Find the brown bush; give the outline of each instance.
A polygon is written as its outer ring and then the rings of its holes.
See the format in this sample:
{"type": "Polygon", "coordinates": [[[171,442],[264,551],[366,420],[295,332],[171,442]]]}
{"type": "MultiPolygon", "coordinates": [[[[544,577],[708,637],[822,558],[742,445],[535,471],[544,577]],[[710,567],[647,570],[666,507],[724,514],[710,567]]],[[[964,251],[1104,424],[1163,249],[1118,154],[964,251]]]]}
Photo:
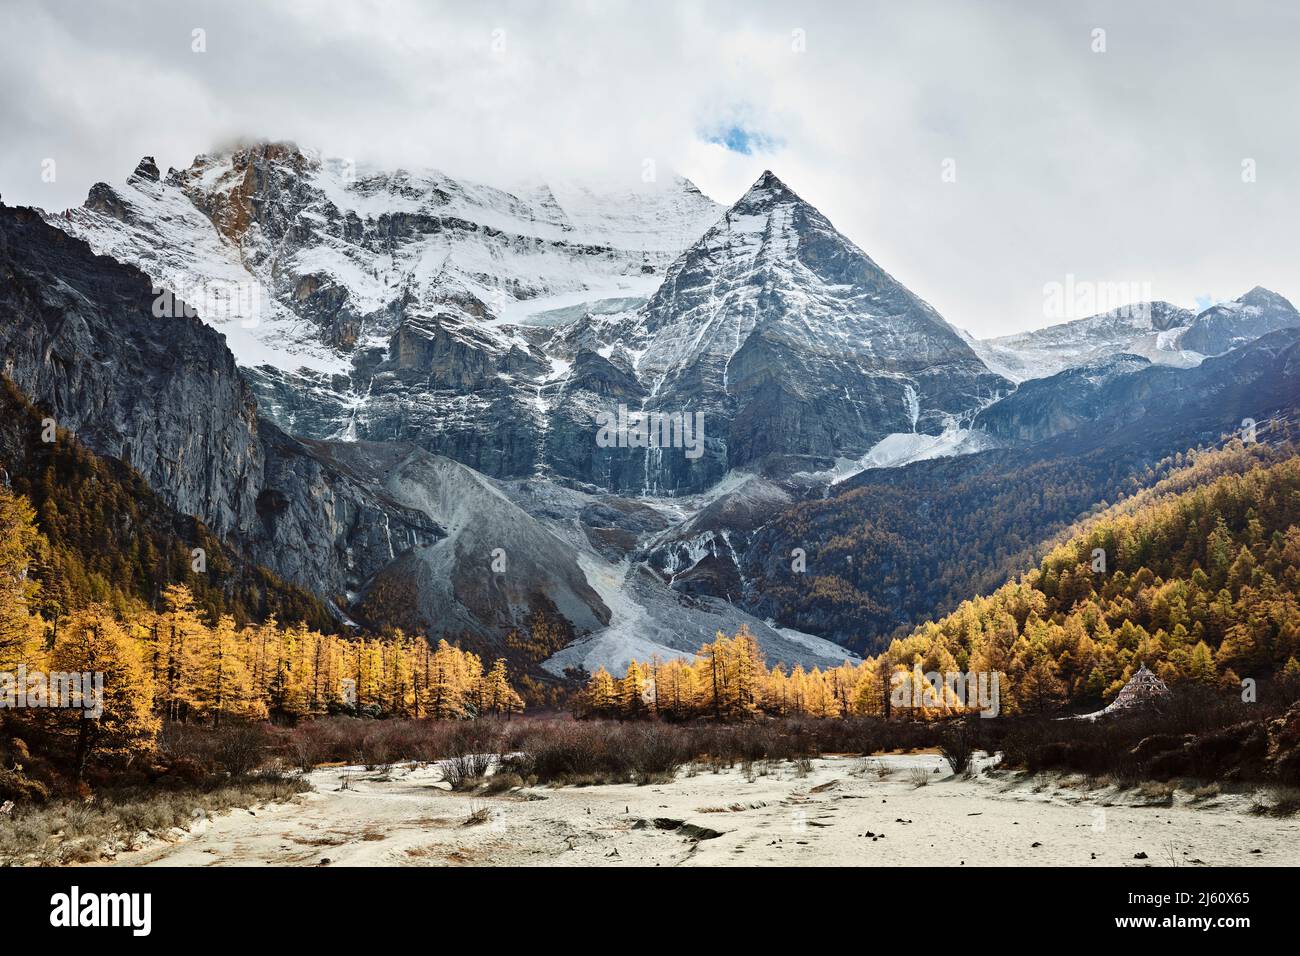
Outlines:
{"type": "Polygon", "coordinates": [[[0,803],[11,800],[16,804],[24,804],[29,803],[40,804],[49,799],[50,793],[49,787],[40,781],[32,779],[20,771],[0,767],[0,803]]]}
{"type": "MultiPolygon", "coordinates": [[[[1277,718],[1263,704],[1243,705],[1235,696],[1221,697],[1206,689],[1180,687],[1173,700],[1159,710],[1150,709],[1089,722],[1012,718],[1000,722],[1005,765],[1031,771],[1062,770],[1132,780],[1146,779],[1167,780],[1180,777],[1207,780],[1269,781],[1285,779],[1285,763],[1276,742],[1277,718]]],[[[1295,717],[1300,726],[1300,708],[1295,717]]]]}
{"type": "Polygon", "coordinates": [[[979,735],[975,725],[966,720],[948,728],[941,733],[939,745],[940,752],[954,774],[961,775],[969,772],[979,741],[979,735]]]}
{"type": "Polygon", "coordinates": [[[217,728],[172,722],[164,725],[158,739],[159,755],[169,774],[194,782],[207,773],[241,778],[260,768],[271,755],[273,739],[268,725],[257,723],[228,723],[217,728]]]}

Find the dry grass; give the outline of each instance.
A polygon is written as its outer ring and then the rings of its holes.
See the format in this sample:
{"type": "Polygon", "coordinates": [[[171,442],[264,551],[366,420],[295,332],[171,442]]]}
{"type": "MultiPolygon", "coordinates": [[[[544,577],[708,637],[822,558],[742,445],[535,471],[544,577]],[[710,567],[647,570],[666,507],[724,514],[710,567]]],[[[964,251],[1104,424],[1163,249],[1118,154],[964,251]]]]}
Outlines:
{"type": "Polygon", "coordinates": [[[20,807],[0,819],[0,865],[36,864],[45,865],[92,862],[101,859],[107,851],[131,845],[137,837],[164,834],[175,828],[184,828],[229,809],[285,800],[310,788],[304,780],[277,777],[253,778],[215,787],[157,791],[135,790],[100,794],[95,800],[59,800],[42,806],[20,807]]]}
{"type": "Polygon", "coordinates": [[[495,758],[493,753],[473,752],[462,752],[444,761],[442,765],[443,778],[450,786],[453,791],[467,791],[476,789],[483,784],[495,758]]]}
{"type": "Polygon", "coordinates": [[[1212,799],[1221,795],[1222,791],[1222,786],[1216,782],[1197,786],[1193,786],[1188,792],[1191,800],[1195,802],[1200,802],[1212,799]]]}
{"type": "Polygon", "coordinates": [[[1177,785],[1173,782],[1155,781],[1144,781],[1136,787],[1136,794],[1144,800],[1154,803],[1158,802],[1168,806],[1172,804],[1177,785]]]}
{"type": "Polygon", "coordinates": [[[1268,788],[1265,792],[1258,794],[1250,809],[1253,814],[1277,817],[1290,817],[1300,813],[1300,789],[1287,786],[1276,786],[1268,788]]]}
{"type": "Polygon", "coordinates": [[[496,795],[508,792],[525,786],[525,781],[515,773],[509,772],[498,772],[487,778],[481,788],[483,793],[489,795],[496,795]]]}

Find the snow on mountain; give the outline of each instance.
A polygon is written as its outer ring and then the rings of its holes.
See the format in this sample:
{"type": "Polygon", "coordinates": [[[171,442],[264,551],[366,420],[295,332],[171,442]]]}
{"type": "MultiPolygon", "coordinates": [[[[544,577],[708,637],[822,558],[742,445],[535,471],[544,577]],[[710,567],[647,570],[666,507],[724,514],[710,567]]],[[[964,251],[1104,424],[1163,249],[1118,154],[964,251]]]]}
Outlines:
{"type": "Polygon", "coordinates": [[[998,443],[986,433],[977,429],[953,426],[936,435],[910,432],[893,433],[884,437],[859,459],[838,459],[833,468],[822,472],[812,473],[807,476],[827,480],[833,485],[869,469],[901,467],[914,462],[943,457],[970,454],[996,447],[998,443]]]}
{"type": "Polygon", "coordinates": [[[1288,300],[1282,296],[1257,286],[1235,300],[1210,307],[1198,315],[1178,338],[1179,346],[1195,350],[1206,355],[1219,355],[1255,340],[1273,331],[1300,326],[1300,314],[1288,300]]]}
{"type": "Polygon", "coordinates": [[[734,468],[792,455],[826,459],[860,456],[891,432],[916,431],[937,435],[1010,386],[992,372],[935,310],[891,277],[773,174],[767,171],[723,217],[673,263],[658,290],[642,310],[595,330],[607,342],[618,342],[633,358],[633,372],[646,393],[641,407],[652,412],[700,411],[706,418],[705,454],[694,462],[676,454],[643,453],[650,487],[682,492],[704,489],[734,468]]]}
{"type": "Polygon", "coordinates": [[[162,176],[147,157],[122,187],[95,186],[84,207],[48,218],[98,251],[137,265],[225,333],[264,414],[291,433],[310,438],[410,442],[496,477],[551,473],[616,490],[699,492],[732,468],[782,455],[857,459],[890,433],[942,434],[1006,387],[934,310],[895,281],[769,172],[726,213],[680,176],[653,183],[532,183],[509,190],[454,179],[436,171],[383,170],[325,158],[287,143],[259,143],[197,158],[189,168],[162,176]],[[624,401],[632,409],[703,412],[710,417],[701,461],[675,449],[604,449],[595,440],[594,416],[624,401]]]}
{"type": "MultiPolygon", "coordinates": [[[[96,185],[85,207],[53,222],[109,253],[170,277],[256,279],[274,303],[316,325],[319,339],[345,354],[368,339],[386,339],[395,329],[401,310],[454,306],[477,319],[496,318],[508,306],[554,296],[610,293],[624,287],[644,295],[649,284],[643,277],[658,272],[715,220],[721,209],[683,178],[599,190],[567,183],[554,189],[539,184],[518,195],[490,186],[453,179],[437,171],[387,171],[320,156],[287,143],[261,143],[197,158],[190,168],[160,176],[148,157],[121,188],[96,185]]],[[[245,365],[259,364],[262,355],[236,356],[245,365]]]]}
{"type": "Polygon", "coordinates": [[[151,158],[145,157],[123,186],[115,189],[101,183],[93,187],[84,206],[47,217],[49,223],[87,242],[95,252],[137,267],[154,279],[156,290],[172,294],[157,306],[157,313],[178,314],[187,305],[226,337],[227,344],[239,363],[249,366],[266,364],[327,374],[347,373],[348,360],[320,339],[316,324],[271,296],[237,245],[220,232],[175,182],[162,182],[151,158]]]}
{"type": "MultiPolygon", "coordinates": [[[[95,186],[84,207],[48,219],[101,252],[138,266],[198,309],[201,316],[223,332],[265,409],[281,426],[308,437],[420,438],[394,417],[414,391],[416,426],[439,416],[449,423],[507,407],[535,416],[538,388],[555,369],[533,340],[513,328],[538,312],[594,306],[608,299],[633,308],[652,293],[665,266],[715,220],[721,209],[680,176],[653,183],[531,185],[516,192],[454,179],[436,171],[387,171],[327,158],[286,143],[259,143],[197,158],[189,168],[162,176],[148,157],[122,187],[95,186]],[[501,386],[497,398],[484,404],[471,395],[490,382],[501,386]],[[431,373],[421,389],[408,386],[425,369],[431,373]]],[[[452,427],[427,446],[489,471],[494,465],[476,437],[452,427]]],[[[527,454],[495,462],[506,474],[532,466],[527,454]]]]}
{"type": "Polygon", "coordinates": [[[1024,333],[979,340],[966,336],[967,341],[991,369],[1017,382],[1052,376],[1070,367],[1103,361],[1121,354],[1142,356],[1154,364],[1185,368],[1196,366],[1207,356],[1219,355],[1276,330],[1300,325],[1300,315],[1286,298],[1258,286],[1234,301],[1217,304],[1197,314],[1162,301],[1138,303],[1101,314],[1024,333]]]}
{"type": "Polygon", "coordinates": [[[1016,382],[1047,377],[1072,366],[1102,360],[1121,353],[1143,356],[1155,363],[1184,367],[1197,365],[1203,356],[1178,346],[1178,335],[1195,319],[1195,313],[1161,301],[1134,304],[1108,312],[1032,331],[982,340],[968,339],[974,349],[991,369],[1016,382]]]}
{"type": "MultiPolygon", "coordinates": [[[[979,375],[985,372],[958,335],[930,306],[911,293],[835,230],[829,222],[769,171],[692,247],[671,268],[659,290],[636,321],[635,331],[647,337],[647,348],[636,369],[655,395],[670,390],[674,383],[698,373],[713,377],[725,390],[737,384],[729,376],[743,347],[755,336],[778,336],[786,348],[862,364],[867,371],[896,378],[898,403],[908,418],[918,417],[916,384],[907,377],[908,372],[932,373],[935,363],[952,363],[963,373],[979,375]]],[[[936,410],[925,409],[928,420],[936,410]]]]}

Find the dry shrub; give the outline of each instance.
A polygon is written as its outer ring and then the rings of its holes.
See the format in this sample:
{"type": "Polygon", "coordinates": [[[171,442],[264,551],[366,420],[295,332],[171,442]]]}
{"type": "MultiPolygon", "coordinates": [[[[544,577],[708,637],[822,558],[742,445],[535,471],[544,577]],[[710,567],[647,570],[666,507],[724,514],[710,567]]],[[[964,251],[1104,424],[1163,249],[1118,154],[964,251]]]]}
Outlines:
{"type": "Polygon", "coordinates": [[[608,783],[634,781],[642,784],[668,779],[693,756],[693,742],[690,734],[683,729],[657,723],[625,724],[614,722],[572,722],[558,721],[535,724],[521,745],[523,753],[504,757],[503,765],[521,776],[544,783],[608,783]]]}
{"type": "Polygon", "coordinates": [[[1287,727],[1297,727],[1295,738],[1300,745],[1300,705],[1281,715],[1261,704],[1244,704],[1234,695],[1220,696],[1199,687],[1176,685],[1173,699],[1159,709],[1153,708],[1091,721],[1014,718],[1000,721],[1005,765],[1036,773],[1050,770],[1067,771],[1114,778],[1118,785],[1131,785],[1144,780],[1169,780],[1179,778],[1232,781],[1287,782],[1289,754],[1300,753],[1300,746],[1286,747],[1287,727]]]}
{"type": "Polygon", "coordinates": [[[197,782],[203,775],[222,775],[236,778],[249,775],[262,766],[271,754],[273,737],[267,725],[232,722],[216,728],[172,722],[164,725],[158,740],[159,755],[171,776],[189,782],[197,782]]]}
{"type": "Polygon", "coordinates": [[[50,793],[49,788],[40,781],[32,779],[21,771],[0,767],[0,804],[12,800],[15,804],[42,803],[49,799],[50,793]]]}
{"type": "Polygon", "coordinates": [[[492,719],[465,721],[414,719],[371,720],[346,716],[333,716],[302,722],[291,728],[283,729],[277,746],[281,754],[294,765],[308,770],[325,763],[347,763],[372,767],[400,761],[431,762],[448,758],[463,752],[469,747],[491,751],[518,736],[518,730],[508,730],[509,723],[492,719]]]}
{"type": "Polygon", "coordinates": [[[443,778],[454,791],[472,790],[481,784],[491,768],[495,758],[494,754],[479,752],[465,752],[446,759],[440,765],[443,778]]]}
{"type": "Polygon", "coordinates": [[[973,758],[978,746],[978,733],[973,724],[963,721],[945,729],[940,738],[938,748],[954,775],[964,775],[970,770],[973,758]]]}
{"type": "Polygon", "coordinates": [[[139,834],[162,834],[174,827],[189,827],[197,820],[228,809],[284,800],[309,788],[305,781],[269,775],[216,786],[178,789],[132,788],[101,791],[93,803],[78,799],[53,801],[43,806],[16,807],[11,813],[0,817],[0,865],[31,863],[46,865],[95,862],[114,844],[122,845],[139,834]]]}
{"type": "Polygon", "coordinates": [[[485,794],[495,795],[507,792],[525,785],[525,781],[516,773],[499,770],[486,779],[482,789],[485,794]]]}

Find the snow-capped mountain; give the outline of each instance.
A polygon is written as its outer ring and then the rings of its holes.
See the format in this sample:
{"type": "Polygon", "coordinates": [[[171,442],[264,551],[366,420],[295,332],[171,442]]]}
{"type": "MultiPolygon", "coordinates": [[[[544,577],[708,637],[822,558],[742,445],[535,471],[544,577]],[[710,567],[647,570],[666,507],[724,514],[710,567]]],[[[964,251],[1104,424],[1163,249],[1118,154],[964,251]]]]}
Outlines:
{"type": "Polygon", "coordinates": [[[1300,326],[1300,314],[1285,297],[1258,286],[1234,300],[1213,306],[1200,313],[1178,337],[1178,346],[1208,355],[1219,355],[1280,329],[1300,326]]]}
{"type": "Polygon", "coordinates": [[[286,143],[260,143],[197,159],[189,168],[161,175],[148,157],[122,187],[95,186],[83,208],[50,217],[53,224],[89,242],[96,251],[136,265],[222,331],[259,399],[261,411],[287,430],[306,437],[411,441],[494,475],[527,474],[535,467],[545,426],[541,387],[563,374],[568,362],[553,362],[535,343],[553,333],[545,326],[573,310],[635,307],[653,292],[666,265],[720,215],[720,208],[684,179],[597,187],[573,183],[537,184],[510,191],[450,178],[438,172],[381,171],[321,157],[286,143]]]}
{"type": "Polygon", "coordinates": [[[1027,332],[981,340],[969,339],[972,347],[991,369],[1017,382],[1050,376],[1072,366],[1102,361],[1119,354],[1140,355],[1155,363],[1187,367],[1197,364],[1203,355],[1188,352],[1177,344],[1178,337],[1195,318],[1195,313],[1162,301],[1137,303],[1104,313],[1027,332]]]}
{"type": "Polygon", "coordinates": [[[703,490],[736,466],[800,457],[811,472],[863,457],[891,433],[939,435],[1007,389],[933,309],[894,280],[769,171],[726,214],[685,180],[603,190],[568,183],[507,191],[426,173],[361,169],[280,143],[262,143],[196,159],[191,168],[162,175],[147,157],[120,189],[97,184],[84,207],[50,220],[105,253],[140,267],[225,333],[265,416],[293,434],[309,438],[409,442],[497,477],[551,474],[614,491],[677,493],[703,490]],[[608,447],[597,440],[597,415],[620,409],[704,416],[703,454],[687,455],[679,448],[608,447]]]}
{"type": "Polygon", "coordinates": [[[1146,419],[1149,427],[1177,428],[1187,443],[1212,443],[1238,431],[1244,418],[1264,419],[1295,404],[1298,369],[1295,363],[1300,327],[1275,330],[1221,356],[1210,356],[1193,368],[1184,369],[1149,362],[1145,357],[1125,355],[1070,368],[1055,375],[1025,383],[1012,395],[979,413],[975,426],[1010,445],[1023,446],[1068,436],[1077,447],[1120,432],[1136,421],[1146,419]],[[1201,432],[1193,431],[1193,423],[1200,423],[1201,432]]]}
{"type": "Polygon", "coordinates": [[[617,486],[663,491],[702,490],[737,466],[789,467],[789,459],[803,459],[802,467],[829,467],[839,458],[858,459],[890,433],[939,434],[1010,388],[1008,381],[991,373],[961,337],[935,310],[892,278],[772,173],[767,171],[707,233],[672,264],[655,296],[637,313],[608,320],[603,332],[613,362],[621,354],[642,393],[642,409],[663,414],[703,412],[706,438],[704,454],[695,460],[654,448],[611,461],[607,455],[590,471],[612,470],[617,486]]]}
{"type": "Polygon", "coordinates": [[[1048,377],[1074,366],[1084,366],[1124,355],[1139,355],[1158,365],[1186,368],[1199,364],[1204,358],[1224,353],[1276,330],[1300,325],[1300,315],[1286,298],[1257,286],[1235,300],[1215,305],[1198,313],[1161,301],[1137,303],[1104,313],[1028,332],[982,340],[966,339],[991,369],[1017,382],[1048,377]]]}

